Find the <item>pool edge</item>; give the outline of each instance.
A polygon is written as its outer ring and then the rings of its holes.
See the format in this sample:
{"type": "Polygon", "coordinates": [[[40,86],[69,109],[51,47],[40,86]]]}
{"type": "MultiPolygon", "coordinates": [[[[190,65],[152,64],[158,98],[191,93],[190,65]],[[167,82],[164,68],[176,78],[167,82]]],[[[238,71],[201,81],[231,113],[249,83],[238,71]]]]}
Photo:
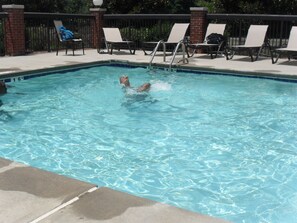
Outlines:
{"type": "MultiPolygon", "coordinates": [[[[22,71],[11,72],[3,74],[0,74],[0,80],[3,80],[7,82],[21,80],[27,77],[34,76],[41,76],[46,75],[57,72],[65,72],[80,69],[93,67],[103,65],[109,65],[131,67],[139,67],[148,68],[149,64],[145,62],[137,62],[126,60],[102,60],[100,61],[90,62],[68,65],[62,65],[54,67],[22,71]]],[[[269,79],[281,81],[292,82],[297,82],[297,75],[279,74],[264,72],[240,71],[236,70],[224,69],[219,69],[203,67],[199,67],[186,64],[187,65],[177,65],[173,67],[173,72],[182,72],[205,73],[215,75],[221,75],[243,77],[269,79]]],[[[160,63],[153,63],[152,68],[168,70],[168,66],[164,64],[160,63]]]]}
{"type": "Polygon", "coordinates": [[[29,166],[0,157],[0,188],[1,202],[3,209],[0,218],[1,222],[26,222],[35,223],[44,221],[48,222],[86,222],[104,220],[109,220],[109,222],[118,222],[119,218],[125,222],[138,223],[140,218],[150,222],[163,223],[165,219],[171,218],[171,223],[178,223],[182,221],[184,223],[192,223],[196,222],[207,223],[228,223],[228,221],[179,208],[166,204],[139,197],[131,194],[104,187],[99,187],[93,184],[85,182],[69,177],[61,175],[45,170],[29,166]]]}

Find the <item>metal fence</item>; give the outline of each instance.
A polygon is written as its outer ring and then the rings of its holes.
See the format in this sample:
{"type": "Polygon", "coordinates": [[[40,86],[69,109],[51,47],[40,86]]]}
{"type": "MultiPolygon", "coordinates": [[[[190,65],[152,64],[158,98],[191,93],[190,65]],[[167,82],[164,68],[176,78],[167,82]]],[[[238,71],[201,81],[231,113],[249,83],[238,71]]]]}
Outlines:
{"type": "Polygon", "coordinates": [[[47,51],[49,52],[56,49],[57,45],[57,37],[54,25],[53,20],[61,20],[66,28],[80,34],[84,41],[85,47],[92,47],[92,41],[91,20],[94,20],[94,16],[90,15],[80,14],[73,14],[51,13],[42,13],[24,12],[25,20],[25,31],[26,39],[25,37],[26,44],[26,48],[27,52],[38,51],[47,51]]]}
{"type": "MultiPolygon", "coordinates": [[[[84,40],[86,48],[92,47],[92,37],[91,22],[96,18],[92,15],[88,14],[73,14],[51,13],[42,13],[24,12],[25,22],[26,48],[27,52],[38,51],[51,51],[56,49],[57,45],[57,40],[53,20],[56,19],[62,20],[65,27],[81,34],[84,40]]],[[[190,23],[191,14],[106,14],[104,17],[104,27],[116,27],[120,28],[123,37],[136,42],[137,48],[141,48],[141,43],[147,41],[167,40],[171,28],[174,23],[190,23]]],[[[222,23],[227,23],[225,34],[229,45],[244,43],[248,28],[252,24],[264,24],[269,25],[267,36],[272,47],[280,47],[287,43],[291,27],[297,23],[297,16],[291,15],[273,15],[229,14],[208,14],[207,18],[209,22],[222,23]]],[[[7,16],[6,13],[0,12],[0,55],[4,53],[4,30],[3,32],[4,21],[7,16]]],[[[190,28],[187,34],[189,36],[190,28]]]]}
{"type": "MultiPolygon", "coordinates": [[[[207,16],[208,22],[221,23],[227,23],[225,34],[228,45],[243,44],[249,27],[252,24],[262,24],[269,25],[267,36],[268,39],[272,48],[281,47],[287,43],[291,27],[297,23],[297,16],[291,15],[277,15],[243,14],[208,14],[207,16]]],[[[189,14],[140,14],[136,15],[104,15],[105,27],[117,27],[121,29],[121,33],[128,39],[136,42],[139,49],[141,46],[141,42],[149,41],[166,40],[173,24],[177,22],[185,22],[189,23],[191,15],[189,14]]],[[[264,52],[268,53],[267,48],[264,52]]],[[[189,28],[187,35],[189,36],[189,28]]]]}
{"type": "MultiPolygon", "coordinates": [[[[124,39],[125,38],[136,42],[137,48],[141,48],[141,43],[147,41],[158,41],[162,39],[166,41],[169,35],[171,29],[174,23],[190,23],[190,14],[131,14],[127,15],[119,14],[114,15],[112,14],[105,14],[104,17],[104,27],[116,27],[120,29],[124,39]]],[[[188,30],[188,36],[189,34],[189,28],[188,30]]]]}
{"type": "MultiPolygon", "coordinates": [[[[287,44],[291,28],[293,26],[297,24],[297,15],[277,15],[243,14],[207,14],[207,19],[211,22],[224,23],[228,24],[226,26],[225,36],[227,37],[229,45],[243,44],[248,31],[250,24],[269,25],[267,33],[267,38],[272,48],[277,48],[287,44]]],[[[268,54],[267,48],[264,53],[268,54]]]]}
{"type": "Polygon", "coordinates": [[[0,56],[4,56],[5,54],[4,34],[4,21],[7,17],[7,13],[1,12],[0,13],[0,56]]]}

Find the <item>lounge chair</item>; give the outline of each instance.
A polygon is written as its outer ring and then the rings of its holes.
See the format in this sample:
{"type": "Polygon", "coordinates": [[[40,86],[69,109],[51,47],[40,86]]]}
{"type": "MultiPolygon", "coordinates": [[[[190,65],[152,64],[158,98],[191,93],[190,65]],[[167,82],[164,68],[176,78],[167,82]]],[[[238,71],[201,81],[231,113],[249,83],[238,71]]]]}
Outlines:
{"type": "Polygon", "coordinates": [[[103,30],[105,38],[105,43],[108,53],[112,54],[113,50],[113,48],[117,48],[118,50],[128,48],[131,54],[135,54],[135,45],[133,41],[129,41],[123,40],[119,29],[117,28],[103,28],[103,30]]]}
{"type": "Polygon", "coordinates": [[[76,48],[76,45],[81,45],[81,47],[84,55],[84,43],[82,39],[80,38],[75,38],[75,37],[71,39],[63,39],[60,30],[63,25],[62,21],[58,20],[54,20],[54,23],[57,35],[57,48],[56,55],[58,55],[59,47],[60,43],[65,45],[66,51],[66,56],[67,54],[68,48],[71,48],[73,52],[73,56],[76,48]]]}
{"type": "MultiPolygon", "coordinates": [[[[168,38],[166,42],[164,42],[166,47],[166,45],[175,45],[177,44],[185,38],[186,32],[189,26],[189,23],[175,23],[172,28],[168,38]]],[[[144,42],[143,45],[142,49],[143,49],[145,55],[151,54],[152,52],[151,53],[147,53],[146,50],[147,47],[152,46],[157,47],[158,42],[144,42]]]]}
{"type": "Polygon", "coordinates": [[[187,47],[192,50],[192,54],[190,56],[188,52],[188,56],[190,57],[193,56],[195,53],[197,49],[206,49],[208,53],[209,54],[210,54],[212,59],[216,57],[220,51],[222,51],[223,46],[225,45],[225,41],[223,40],[222,40],[217,43],[207,43],[207,38],[210,34],[214,33],[222,35],[224,35],[226,24],[218,24],[210,23],[207,28],[205,36],[203,43],[189,44],[188,43],[187,47]],[[215,57],[213,57],[213,53],[215,53],[215,57]]]}
{"type": "Polygon", "coordinates": [[[241,51],[246,51],[248,52],[252,62],[257,60],[261,51],[264,46],[269,46],[268,42],[266,40],[266,34],[268,29],[268,25],[250,25],[246,39],[244,45],[236,45],[229,47],[227,47],[225,52],[226,58],[227,60],[232,59],[236,52],[241,51]],[[230,50],[231,55],[230,59],[228,56],[227,49],[230,50]],[[254,60],[253,53],[254,52],[256,53],[256,57],[254,60]]]}
{"type": "Polygon", "coordinates": [[[273,64],[277,62],[282,53],[286,53],[288,55],[288,59],[290,62],[291,56],[292,55],[296,55],[297,53],[297,26],[293,26],[291,29],[289,38],[288,42],[287,47],[282,48],[278,48],[273,51],[276,52],[278,54],[275,60],[273,58],[273,53],[272,56],[272,62],[273,64]]]}

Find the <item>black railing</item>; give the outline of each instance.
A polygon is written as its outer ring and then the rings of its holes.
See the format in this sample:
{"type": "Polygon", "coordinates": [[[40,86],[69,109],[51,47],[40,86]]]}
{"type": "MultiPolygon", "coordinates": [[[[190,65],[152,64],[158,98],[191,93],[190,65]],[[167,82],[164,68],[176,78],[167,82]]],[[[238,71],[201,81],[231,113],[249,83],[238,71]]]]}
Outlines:
{"type": "MultiPolygon", "coordinates": [[[[41,13],[25,12],[25,21],[26,47],[27,51],[51,51],[56,49],[57,40],[53,20],[56,19],[62,20],[65,27],[81,34],[87,48],[92,46],[92,35],[91,24],[95,18],[92,14],[71,14],[49,13],[41,13]]],[[[167,40],[171,28],[174,23],[190,23],[191,14],[106,14],[104,17],[104,27],[119,27],[124,38],[135,41],[138,48],[141,48],[141,43],[147,41],[167,40]]],[[[272,47],[280,47],[287,43],[291,27],[297,23],[297,15],[272,15],[228,14],[208,14],[207,18],[209,22],[222,23],[227,23],[225,34],[230,45],[243,43],[247,34],[247,30],[251,24],[265,24],[269,25],[267,36],[272,47]]],[[[0,12],[0,54],[4,54],[4,30],[3,32],[4,21],[7,16],[6,13],[0,12]]],[[[190,29],[188,29],[187,37],[190,33],[190,29]]]]}
{"type": "Polygon", "coordinates": [[[178,22],[179,23],[190,23],[190,14],[128,14],[130,15],[122,14],[106,14],[104,17],[104,27],[116,27],[120,29],[124,39],[125,38],[136,42],[137,48],[141,48],[141,43],[147,41],[152,41],[167,40],[168,37],[173,24],[178,22]]]}
{"type": "Polygon", "coordinates": [[[45,51],[45,50],[49,52],[56,49],[57,45],[57,37],[54,25],[53,20],[61,20],[66,28],[75,32],[79,33],[82,37],[84,41],[85,47],[92,47],[92,39],[91,24],[91,20],[94,20],[94,16],[86,14],[73,14],[51,13],[41,13],[25,12],[25,21],[26,49],[28,52],[37,51],[45,51]]]}
{"type": "Polygon", "coordinates": [[[8,16],[7,13],[3,12],[0,12],[0,56],[4,56],[5,55],[5,51],[4,36],[4,21],[7,17],[8,16]]]}
{"type": "MultiPolygon", "coordinates": [[[[292,25],[293,26],[297,24],[297,15],[274,15],[252,14],[208,14],[207,18],[210,22],[225,23],[227,24],[225,34],[227,36],[229,45],[242,44],[244,43],[247,33],[248,29],[251,24],[256,24],[269,25],[267,33],[267,38],[272,48],[281,47],[287,43],[292,25]]],[[[268,53],[267,49],[265,53],[268,53]]]]}

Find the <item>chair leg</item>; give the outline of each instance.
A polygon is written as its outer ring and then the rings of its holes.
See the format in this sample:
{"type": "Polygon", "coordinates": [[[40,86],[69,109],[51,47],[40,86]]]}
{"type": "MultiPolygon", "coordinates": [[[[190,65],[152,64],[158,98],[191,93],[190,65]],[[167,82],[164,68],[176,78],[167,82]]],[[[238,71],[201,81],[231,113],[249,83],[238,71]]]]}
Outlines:
{"type": "Polygon", "coordinates": [[[211,59],[214,59],[213,50],[213,48],[212,47],[208,47],[207,50],[208,54],[210,54],[211,59]]]}
{"type": "Polygon", "coordinates": [[[187,56],[187,58],[189,58],[193,56],[195,51],[195,50],[192,51],[192,55],[190,55],[189,50],[190,47],[187,45],[186,44],[185,48],[187,56]]]}
{"type": "Polygon", "coordinates": [[[130,54],[135,54],[135,46],[134,49],[131,49],[131,45],[128,43],[127,43],[129,51],[130,51],[130,54]]]}
{"type": "Polygon", "coordinates": [[[65,52],[67,56],[68,52],[68,43],[66,43],[65,46],[66,49],[64,50],[67,52],[65,52]]]}
{"type": "Polygon", "coordinates": [[[145,49],[142,49],[144,53],[144,55],[152,55],[153,51],[152,51],[149,53],[147,53],[145,49]]]}
{"type": "Polygon", "coordinates": [[[225,53],[226,60],[229,60],[228,54],[228,50],[227,46],[224,50],[224,55],[225,53]]]}
{"type": "Polygon", "coordinates": [[[222,41],[219,45],[217,49],[215,59],[218,55],[220,51],[222,55],[223,50],[223,47],[224,41],[222,41]]]}
{"type": "Polygon", "coordinates": [[[233,59],[233,58],[235,54],[235,50],[233,50],[235,49],[231,50],[231,55],[229,59],[233,59]]]}
{"type": "Polygon", "coordinates": [[[82,45],[83,55],[85,55],[84,48],[84,42],[82,40],[82,45]]]}
{"type": "Polygon", "coordinates": [[[107,53],[109,53],[109,45],[105,40],[105,46],[107,50],[107,53]]]}
{"type": "Polygon", "coordinates": [[[196,52],[197,52],[198,48],[193,48],[195,49],[191,49],[193,50],[191,55],[189,56],[192,57],[193,57],[196,52]]]}
{"type": "Polygon", "coordinates": [[[212,46],[210,46],[208,50],[210,51],[211,59],[217,58],[218,53],[220,49],[220,46],[217,46],[217,50],[215,52],[212,46]]]}
{"type": "Polygon", "coordinates": [[[271,51],[271,54],[272,64],[278,63],[277,62],[281,55],[281,52],[279,52],[275,60],[273,58],[273,54],[271,51]]]}
{"type": "Polygon", "coordinates": [[[130,54],[133,54],[129,43],[127,43],[130,54]]]}
{"type": "Polygon", "coordinates": [[[57,47],[56,56],[58,56],[59,46],[59,40],[57,43],[57,47]]]}
{"type": "Polygon", "coordinates": [[[256,59],[257,61],[262,50],[263,46],[261,46],[258,51],[257,54],[255,61],[256,59]]]}
{"type": "Polygon", "coordinates": [[[249,49],[248,51],[249,55],[251,58],[251,62],[254,62],[253,54],[252,53],[252,49],[249,49]]]}
{"type": "Polygon", "coordinates": [[[220,48],[219,46],[217,50],[214,58],[218,58],[217,57],[221,49],[220,48]]]}

